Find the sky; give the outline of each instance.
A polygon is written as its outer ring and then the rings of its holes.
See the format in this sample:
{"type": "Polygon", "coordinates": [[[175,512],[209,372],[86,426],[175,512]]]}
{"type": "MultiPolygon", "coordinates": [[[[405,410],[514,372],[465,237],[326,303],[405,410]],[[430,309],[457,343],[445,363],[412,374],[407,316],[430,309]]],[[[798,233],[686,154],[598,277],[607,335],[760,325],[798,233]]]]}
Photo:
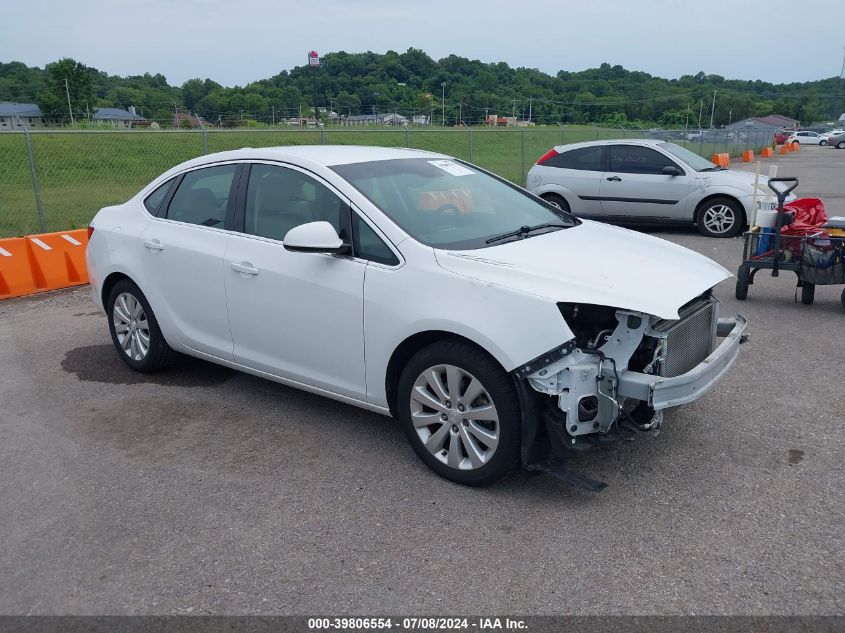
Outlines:
{"type": "Polygon", "coordinates": [[[6,3],[0,15],[0,62],[19,61],[38,67],[67,56],[117,76],[162,72],[173,86],[193,77],[210,78],[226,86],[243,85],[305,63],[307,51],[386,52],[420,48],[436,59],[454,54],[487,62],[505,61],[513,67],[526,66],[555,75],[558,70],[579,71],[606,62],[668,78],[701,72],[739,79],[760,79],[775,83],[808,81],[840,75],[845,43],[845,0],[707,0],[566,0],[521,2],[496,0],[430,0],[411,2],[404,0],[249,0],[240,3],[235,0],[31,0],[6,3]]]}

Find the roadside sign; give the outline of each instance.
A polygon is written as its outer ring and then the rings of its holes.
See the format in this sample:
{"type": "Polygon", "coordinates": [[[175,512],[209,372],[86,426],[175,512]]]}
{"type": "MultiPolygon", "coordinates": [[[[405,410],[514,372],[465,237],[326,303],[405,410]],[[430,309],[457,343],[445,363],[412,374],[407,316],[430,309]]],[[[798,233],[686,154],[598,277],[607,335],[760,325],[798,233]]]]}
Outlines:
{"type": "Polygon", "coordinates": [[[308,66],[320,66],[320,61],[319,56],[317,52],[312,50],[308,54],[308,66]]]}

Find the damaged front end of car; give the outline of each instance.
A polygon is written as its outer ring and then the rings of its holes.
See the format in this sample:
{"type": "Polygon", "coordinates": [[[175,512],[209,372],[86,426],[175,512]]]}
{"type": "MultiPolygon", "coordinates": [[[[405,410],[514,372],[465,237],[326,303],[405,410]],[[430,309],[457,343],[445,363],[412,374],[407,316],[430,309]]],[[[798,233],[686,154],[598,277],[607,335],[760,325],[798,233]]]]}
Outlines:
{"type": "Polygon", "coordinates": [[[678,309],[678,319],[669,320],[635,311],[587,304],[559,303],[560,312],[574,336],[567,342],[518,368],[514,372],[525,412],[522,445],[523,463],[527,469],[550,473],[572,484],[596,492],[607,485],[582,476],[569,469],[566,462],[569,453],[633,438],[640,433],[656,434],[662,422],[664,410],[699,398],[727,372],[747,338],[745,317],[719,318],[719,301],[708,291],[678,309]]]}

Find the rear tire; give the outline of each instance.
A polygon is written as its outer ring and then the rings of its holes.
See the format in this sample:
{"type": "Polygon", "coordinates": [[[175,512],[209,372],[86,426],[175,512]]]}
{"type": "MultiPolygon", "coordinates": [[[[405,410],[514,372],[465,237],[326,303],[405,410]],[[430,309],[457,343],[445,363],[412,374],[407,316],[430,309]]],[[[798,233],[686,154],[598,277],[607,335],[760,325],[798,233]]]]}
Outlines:
{"type": "Polygon", "coordinates": [[[821,146],[825,146],[827,145],[827,141],[823,140],[818,144],[821,146]]]}
{"type": "Polygon", "coordinates": [[[836,148],[839,149],[845,149],[845,141],[841,141],[837,143],[836,148]]]}
{"type": "Polygon", "coordinates": [[[116,283],[109,294],[107,306],[109,329],[113,343],[121,359],[133,370],[144,373],[153,372],[170,364],[175,353],[166,342],[160,329],[155,316],[146,298],[136,284],[128,279],[122,279],[116,283]]]}
{"type": "Polygon", "coordinates": [[[415,354],[402,371],[397,390],[397,408],[402,429],[418,457],[431,469],[444,478],[467,486],[487,486],[504,477],[518,466],[520,453],[521,411],[514,383],[510,375],[489,355],[469,343],[455,340],[432,343],[415,354]]]}
{"type": "Polygon", "coordinates": [[[810,305],[814,302],[814,298],[815,284],[810,283],[806,282],[802,282],[801,293],[801,298],[802,304],[810,305]]]}
{"type": "Polygon", "coordinates": [[[571,213],[570,207],[567,201],[561,196],[557,194],[551,193],[546,193],[541,196],[542,199],[553,206],[567,213],[571,213]]]}
{"type": "Polygon", "coordinates": [[[737,276],[735,294],[736,299],[741,300],[745,300],[747,297],[749,285],[750,271],[746,266],[742,266],[738,269],[737,276]]]}
{"type": "Polygon", "coordinates": [[[706,201],[698,207],[696,214],[696,222],[699,232],[708,237],[722,238],[733,237],[740,233],[743,229],[745,224],[745,217],[741,205],[733,199],[725,197],[717,197],[706,201]]]}

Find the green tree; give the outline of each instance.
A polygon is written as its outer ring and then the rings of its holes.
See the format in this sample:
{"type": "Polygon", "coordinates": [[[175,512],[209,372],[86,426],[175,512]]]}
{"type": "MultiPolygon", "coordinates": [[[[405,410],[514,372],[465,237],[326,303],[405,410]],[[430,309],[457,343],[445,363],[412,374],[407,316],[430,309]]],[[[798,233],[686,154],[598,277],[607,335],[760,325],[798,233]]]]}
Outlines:
{"type": "Polygon", "coordinates": [[[80,117],[86,110],[86,101],[89,106],[94,103],[93,78],[89,68],[71,58],[64,58],[45,67],[47,88],[38,94],[37,102],[43,113],[49,117],[69,117],[68,110],[68,95],[70,102],[70,106],[74,117],[80,117]]]}

